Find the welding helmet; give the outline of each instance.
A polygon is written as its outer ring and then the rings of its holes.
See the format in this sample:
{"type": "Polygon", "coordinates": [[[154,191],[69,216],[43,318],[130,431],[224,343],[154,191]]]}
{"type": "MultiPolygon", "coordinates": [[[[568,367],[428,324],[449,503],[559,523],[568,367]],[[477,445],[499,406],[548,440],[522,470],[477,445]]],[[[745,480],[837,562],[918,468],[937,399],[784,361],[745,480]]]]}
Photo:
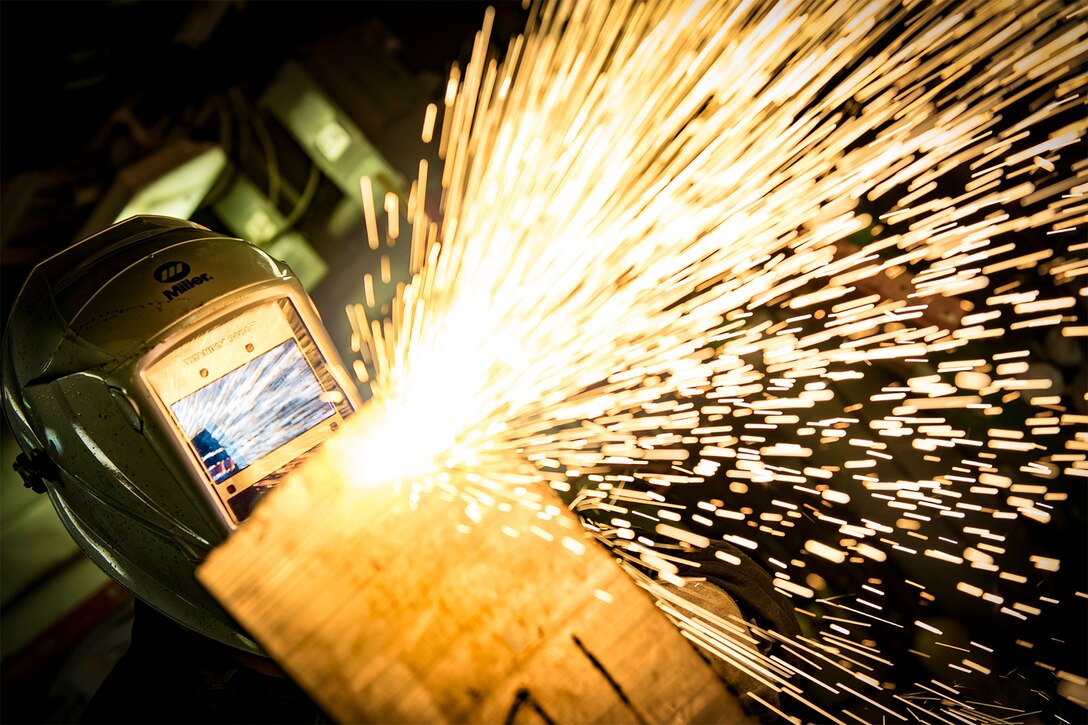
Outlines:
{"type": "Polygon", "coordinates": [[[29,485],[47,493],[68,531],[92,560],[137,597],[186,627],[243,650],[260,651],[195,579],[194,568],[248,516],[256,502],[359,407],[360,401],[308,296],[288,267],[253,245],[212,232],[189,221],[141,215],[125,220],[40,263],[31,273],[12,308],[3,342],[3,395],[6,414],[23,452],[15,466],[29,485]]]}

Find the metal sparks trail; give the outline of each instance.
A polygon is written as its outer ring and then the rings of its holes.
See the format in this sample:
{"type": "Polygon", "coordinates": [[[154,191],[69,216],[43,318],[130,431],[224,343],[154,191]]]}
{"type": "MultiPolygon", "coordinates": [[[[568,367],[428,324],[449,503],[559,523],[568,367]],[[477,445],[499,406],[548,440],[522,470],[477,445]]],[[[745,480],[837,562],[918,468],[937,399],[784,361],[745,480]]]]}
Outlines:
{"type": "MultiPolygon", "coordinates": [[[[512,40],[501,61],[489,52],[490,12],[467,65],[452,71],[442,113],[428,112],[423,136],[440,146],[441,170],[422,164],[400,229],[397,204],[387,202],[388,236],[411,244],[412,274],[385,321],[359,304],[349,311],[364,360],[355,365],[385,423],[382,445],[359,445],[384,475],[431,476],[448,467],[472,471],[480,492],[466,513],[518,499],[517,486],[535,477],[566,493],[595,535],[624,560],[689,636],[778,693],[769,709],[805,720],[962,722],[1079,721],[1085,717],[1085,568],[1065,536],[1084,538],[1087,435],[1085,368],[1088,181],[1084,136],[1088,6],[1063,2],[787,0],[773,3],[570,0],[534,6],[526,33],[512,40]],[[724,540],[760,558],[803,619],[800,639],[720,620],[669,593],[680,559],[713,540],[724,540]],[[736,643],[741,636],[779,644],[797,664],[736,643]],[[441,174],[441,218],[427,217],[428,178],[441,174]]],[[[379,242],[373,203],[365,203],[372,248],[379,242]]]]}

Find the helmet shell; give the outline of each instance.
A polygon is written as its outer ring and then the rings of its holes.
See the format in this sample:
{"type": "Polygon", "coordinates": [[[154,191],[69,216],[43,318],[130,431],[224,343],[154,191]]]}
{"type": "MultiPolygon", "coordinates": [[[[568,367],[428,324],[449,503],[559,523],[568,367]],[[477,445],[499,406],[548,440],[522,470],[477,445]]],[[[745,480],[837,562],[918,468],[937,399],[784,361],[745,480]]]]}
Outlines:
{"type": "Polygon", "coordinates": [[[123,221],[40,263],[31,273],[11,310],[2,349],[4,408],[23,451],[43,451],[56,469],[55,480],[46,481],[47,492],[66,529],[90,558],[131,592],[179,623],[236,648],[260,652],[258,647],[195,579],[194,569],[234,528],[215,507],[205,486],[195,485],[193,469],[141,381],[141,371],[155,350],[197,328],[228,316],[249,300],[289,297],[354,404],[358,396],[342,369],[309,298],[287,266],[244,241],[217,234],[189,221],[140,215],[123,221]]]}

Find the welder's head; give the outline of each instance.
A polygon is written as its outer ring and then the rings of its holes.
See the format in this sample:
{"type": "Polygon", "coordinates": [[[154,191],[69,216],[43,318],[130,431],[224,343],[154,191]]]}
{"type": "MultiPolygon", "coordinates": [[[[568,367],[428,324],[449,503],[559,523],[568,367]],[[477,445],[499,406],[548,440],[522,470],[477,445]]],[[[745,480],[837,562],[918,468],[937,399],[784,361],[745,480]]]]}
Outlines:
{"type": "Polygon", "coordinates": [[[257,649],[194,578],[194,567],[246,517],[260,497],[359,406],[359,395],[346,375],[308,296],[289,269],[256,247],[183,220],[145,216],[123,221],[44,261],[33,270],[13,306],[3,342],[3,387],[5,411],[23,451],[16,466],[30,487],[47,492],[70,534],[99,566],[138,597],[187,627],[239,648],[257,649]]]}

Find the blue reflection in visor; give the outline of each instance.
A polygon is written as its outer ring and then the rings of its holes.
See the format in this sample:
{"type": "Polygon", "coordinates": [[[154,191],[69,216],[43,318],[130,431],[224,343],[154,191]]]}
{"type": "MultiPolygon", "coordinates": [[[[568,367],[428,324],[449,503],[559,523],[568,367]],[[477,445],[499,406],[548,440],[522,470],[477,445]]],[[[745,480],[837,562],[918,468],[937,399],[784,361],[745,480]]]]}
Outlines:
{"type": "Polygon", "coordinates": [[[224,481],[333,415],[334,407],[322,397],[324,392],[310,367],[292,338],[173,404],[171,409],[199,455],[205,468],[216,483],[224,481]]]}

